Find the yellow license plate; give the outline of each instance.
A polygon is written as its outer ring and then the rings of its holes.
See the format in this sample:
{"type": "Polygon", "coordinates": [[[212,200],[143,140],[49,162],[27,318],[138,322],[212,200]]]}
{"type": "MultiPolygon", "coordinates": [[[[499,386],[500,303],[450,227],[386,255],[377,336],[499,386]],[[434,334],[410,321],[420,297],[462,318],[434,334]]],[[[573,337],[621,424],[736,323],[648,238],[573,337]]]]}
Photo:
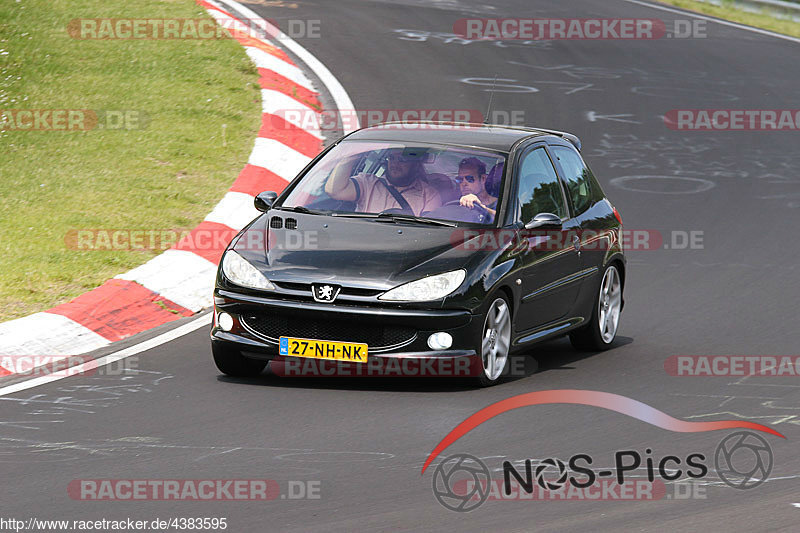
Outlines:
{"type": "Polygon", "coordinates": [[[301,357],[363,363],[367,362],[367,355],[368,345],[361,343],[353,343],[308,339],[285,337],[280,337],[279,342],[279,352],[281,356],[301,357]]]}

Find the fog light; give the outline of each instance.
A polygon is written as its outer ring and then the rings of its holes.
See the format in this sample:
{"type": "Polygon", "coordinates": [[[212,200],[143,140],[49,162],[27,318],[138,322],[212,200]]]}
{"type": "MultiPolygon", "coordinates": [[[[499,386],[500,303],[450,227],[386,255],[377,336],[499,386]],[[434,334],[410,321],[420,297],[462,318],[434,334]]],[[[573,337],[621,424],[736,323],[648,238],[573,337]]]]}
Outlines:
{"type": "Polygon", "coordinates": [[[453,340],[451,334],[444,332],[438,332],[429,336],[427,343],[430,348],[434,350],[444,350],[450,348],[453,340]]]}
{"type": "Polygon", "coordinates": [[[219,327],[225,331],[230,331],[233,327],[233,318],[228,314],[224,312],[220,312],[218,316],[218,323],[219,327]]]}

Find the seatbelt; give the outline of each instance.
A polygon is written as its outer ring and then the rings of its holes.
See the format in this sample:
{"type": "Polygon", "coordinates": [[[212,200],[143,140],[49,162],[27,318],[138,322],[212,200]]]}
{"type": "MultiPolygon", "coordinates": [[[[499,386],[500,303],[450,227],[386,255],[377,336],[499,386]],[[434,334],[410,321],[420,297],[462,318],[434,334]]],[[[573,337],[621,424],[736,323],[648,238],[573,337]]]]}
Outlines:
{"type": "Polygon", "coordinates": [[[415,214],[413,210],[408,202],[396,188],[387,182],[385,178],[382,177],[378,179],[387,189],[402,209],[407,211],[413,215],[415,214]]]}

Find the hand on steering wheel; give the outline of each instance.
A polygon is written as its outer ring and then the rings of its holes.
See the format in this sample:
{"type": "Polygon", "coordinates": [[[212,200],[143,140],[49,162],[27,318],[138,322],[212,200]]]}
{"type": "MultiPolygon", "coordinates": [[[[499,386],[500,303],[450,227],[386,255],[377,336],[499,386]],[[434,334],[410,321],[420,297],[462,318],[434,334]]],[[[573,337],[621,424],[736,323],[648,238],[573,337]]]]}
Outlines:
{"type": "Polygon", "coordinates": [[[467,206],[462,204],[460,199],[458,200],[453,200],[444,204],[443,206],[457,205],[469,209],[476,209],[484,213],[488,212],[486,207],[481,204],[479,200],[475,203],[473,205],[471,208],[467,206]]]}

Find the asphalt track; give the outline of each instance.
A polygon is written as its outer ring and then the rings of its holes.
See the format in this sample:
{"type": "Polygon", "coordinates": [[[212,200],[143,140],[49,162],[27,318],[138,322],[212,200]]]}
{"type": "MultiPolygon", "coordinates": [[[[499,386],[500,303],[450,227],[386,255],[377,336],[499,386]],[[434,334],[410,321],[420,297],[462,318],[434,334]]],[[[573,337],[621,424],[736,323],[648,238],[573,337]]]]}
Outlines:
{"type": "MultiPolygon", "coordinates": [[[[72,519],[228,517],[229,531],[436,530],[797,530],[799,496],[800,382],[795,378],[695,378],[667,376],[663,363],[671,355],[789,355],[797,353],[798,249],[795,230],[800,226],[797,133],[690,133],[668,130],[660,116],[672,109],[800,109],[798,44],[711,23],[707,38],[646,41],[459,42],[447,37],[456,19],[469,16],[582,18],[611,17],[687,18],[622,0],[553,2],[381,1],[344,0],[337,2],[283,2],[282,6],[250,4],[261,16],[277,19],[321,19],[322,39],[297,39],[339,78],[358,109],[486,109],[486,79],[499,78],[494,110],[524,111],[527,124],[573,131],[583,138],[584,154],[631,229],[703,232],[703,249],[662,249],[629,253],[626,304],[617,347],[602,354],[576,354],[565,340],[548,343],[527,355],[528,374],[490,389],[474,390],[455,380],[279,379],[268,374],[252,381],[223,378],[212,364],[206,327],[129,359],[134,368],[120,374],[72,377],[0,398],[0,460],[4,477],[3,516],[72,519]],[[770,425],[788,438],[767,437],[776,457],[769,482],[750,490],[736,490],[721,483],[712,471],[702,484],[705,498],[646,501],[488,502],[469,514],[447,511],[431,495],[431,470],[420,474],[425,457],[454,426],[485,405],[518,394],[545,389],[587,389],[611,392],[639,400],[684,421],[744,419],[770,425]],[[178,479],[259,478],[320,481],[321,499],[262,502],[85,502],[69,499],[66,489],[71,479],[178,479]]],[[[655,456],[712,453],[726,432],[674,433],[611,411],[585,406],[553,405],[517,409],[485,423],[444,452],[473,454],[497,469],[503,459],[561,457],[586,452],[607,468],[616,450],[652,448],[655,456]]]]}

